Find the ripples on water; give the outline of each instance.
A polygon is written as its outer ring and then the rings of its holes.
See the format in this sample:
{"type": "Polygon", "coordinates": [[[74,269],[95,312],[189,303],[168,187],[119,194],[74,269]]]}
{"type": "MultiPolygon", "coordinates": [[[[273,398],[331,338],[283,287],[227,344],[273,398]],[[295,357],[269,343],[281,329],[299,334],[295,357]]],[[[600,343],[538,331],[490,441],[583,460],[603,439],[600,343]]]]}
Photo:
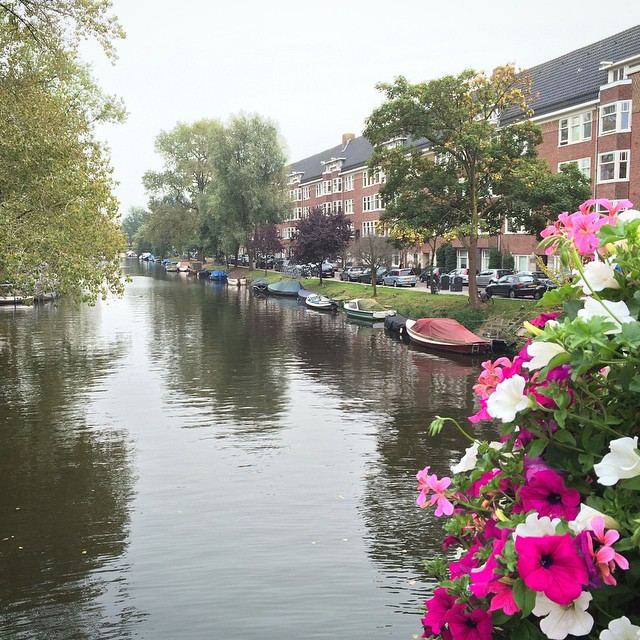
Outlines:
{"type": "Polygon", "coordinates": [[[420,633],[420,604],[430,590],[419,564],[436,552],[441,524],[415,506],[415,472],[428,463],[441,475],[467,446],[453,429],[432,440],[425,429],[435,415],[467,416],[474,411],[472,389],[480,363],[421,352],[391,339],[383,330],[304,308],[294,300],[252,297],[250,291],[196,281],[136,262],[128,267],[134,277],[123,298],[80,309],[66,304],[0,312],[0,362],[4,373],[0,395],[0,531],[0,638],[22,639],[61,638],[227,639],[408,638],[420,633]]]}

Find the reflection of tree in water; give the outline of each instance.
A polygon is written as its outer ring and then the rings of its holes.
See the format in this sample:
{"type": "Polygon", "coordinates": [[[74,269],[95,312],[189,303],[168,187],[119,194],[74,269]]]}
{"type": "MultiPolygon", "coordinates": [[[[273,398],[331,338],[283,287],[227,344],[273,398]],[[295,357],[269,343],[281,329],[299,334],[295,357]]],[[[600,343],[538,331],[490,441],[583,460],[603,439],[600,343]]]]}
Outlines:
{"type": "MultiPolygon", "coordinates": [[[[94,333],[98,310],[86,314],[65,306],[30,309],[22,316],[0,316],[0,366],[4,375],[0,389],[0,466],[3,480],[0,486],[0,637],[13,638],[125,638],[129,636],[122,622],[136,615],[135,611],[110,612],[119,617],[117,634],[111,635],[98,630],[106,615],[98,600],[102,592],[113,586],[110,577],[101,578],[99,573],[117,563],[126,548],[129,522],[128,505],[132,491],[129,448],[121,432],[92,430],[84,406],[90,389],[97,388],[129,348],[123,343],[100,344],[94,333]]],[[[121,582],[116,588],[121,592],[126,587],[121,582]]]]}

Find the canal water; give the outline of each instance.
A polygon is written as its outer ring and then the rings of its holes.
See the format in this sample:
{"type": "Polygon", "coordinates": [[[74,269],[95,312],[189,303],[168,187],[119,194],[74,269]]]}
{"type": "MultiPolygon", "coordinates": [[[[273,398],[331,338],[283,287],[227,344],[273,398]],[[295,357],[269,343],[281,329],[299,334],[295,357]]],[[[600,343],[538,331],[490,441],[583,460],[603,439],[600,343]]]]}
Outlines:
{"type": "Polygon", "coordinates": [[[87,639],[201,640],[208,639],[410,639],[421,635],[420,606],[431,588],[420,564],[439,550],[441,522],[415,506],[415,473],[429,463],[440,476],[457,462],[467,443],[452,429],[431,439],[426,428],[436,414],[464,418],[475,411],[472,388],[481,366],[478,360],[450,358],[419,351],[391,338],[381,327],[351,322],[342,314],[326,315],[284,298],[254,297],[250,291],[165,273],[159,265],[130,261],[125,268],[132,277],[123,298],[80,307],[69,304],[0,309],[0,636],[12,640],[87,639]]]}

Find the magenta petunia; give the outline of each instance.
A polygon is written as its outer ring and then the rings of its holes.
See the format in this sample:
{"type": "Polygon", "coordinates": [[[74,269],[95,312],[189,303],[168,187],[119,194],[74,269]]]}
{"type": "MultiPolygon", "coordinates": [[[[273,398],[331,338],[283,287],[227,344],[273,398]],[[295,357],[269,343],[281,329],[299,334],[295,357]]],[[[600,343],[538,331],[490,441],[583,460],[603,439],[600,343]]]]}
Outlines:
{"type": "Polygon", "coordinates": [[[584,558],[579,551],[579,544],[574,541],[569,534],[536,537],[517,537],[515,543],[516,550],[519,555],[517,565],[518,571],[526,586],[535,591],[544,593],[551,601],[563,606],[567,606],[579,597],[583,589],[588,583],[588,575],[584,558]]]}
{"type": "Polygon", "coordinates": [[[574,520],[579,511],[580,495],[576,489],[566,487],[563,478],[557,473],[551,469],[540,471],[534,474],[521,489],[519,494],[522,510],[526,513],[532,510],[538,512],[539,516],[563,517],[568,521],[574,520]]]}
{"type": "Polygon", "coordinates": [[[445,617],[454,604],[456,600],[455,596],[449,595],[444,587],[435,589],[433,596],[430,600],[425,601],[427,613],[422,622],[425,628],[432,630],[434,634],[440,634],[445,623],[445,617]]]}
{"type": "Polygon", "coordinates": [[[493,626],[491,614],[481,608],[469,609],[467,604],[463,603],[457,603],[450,609],[445,618],[452,636],[453,640],[491,640],[493,633],[493,626]]]}

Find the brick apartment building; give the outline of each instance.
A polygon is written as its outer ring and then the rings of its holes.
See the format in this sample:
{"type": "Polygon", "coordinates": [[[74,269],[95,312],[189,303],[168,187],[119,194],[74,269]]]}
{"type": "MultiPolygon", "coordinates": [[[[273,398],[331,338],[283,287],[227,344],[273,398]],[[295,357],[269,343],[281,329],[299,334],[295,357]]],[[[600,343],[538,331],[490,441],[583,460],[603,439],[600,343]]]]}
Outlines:
{"type": "MultiPolygon", "coordinates": [[[[533,121],[542,127],[543,141],[539,148],[539,155],[547,160],[554,173],[565,163],[574,162],[591,181],[593,198],[628,199],[640,208],[640,64],[640,24],[622,32],[529,69],[535,100],[533,121]],[[636,134],[631,130],[634,116],[636,120],[636,134]]],[[[339,145],[289,165],[289,183],[293,205],[291,219],[279,225],[287,256],[296,222],[317,205],[328,212],[342,209],[351,221],[355,238],[375,232],[375,225],[383,209],[378,192],[384,176],[370,172],[366,166],[373,148],[365,138],[345,133],[339,145]]],[[[501,235],[479,238],[479,267],[487,269],[490,249],[513,254],[517,270],[536,269],[538,251],[536,237],[511,229],[506,220],[501,235]]],[[[426,245],[411,252],[405,259],[423,267],[431,262],[426,245]]],[[[468,266],[467,252],[461,244],[455,243],[458,267],[468,266]]],[[[511,121],[508,115],[501,119],[500,126],[507,126],[511,121]]]]}

